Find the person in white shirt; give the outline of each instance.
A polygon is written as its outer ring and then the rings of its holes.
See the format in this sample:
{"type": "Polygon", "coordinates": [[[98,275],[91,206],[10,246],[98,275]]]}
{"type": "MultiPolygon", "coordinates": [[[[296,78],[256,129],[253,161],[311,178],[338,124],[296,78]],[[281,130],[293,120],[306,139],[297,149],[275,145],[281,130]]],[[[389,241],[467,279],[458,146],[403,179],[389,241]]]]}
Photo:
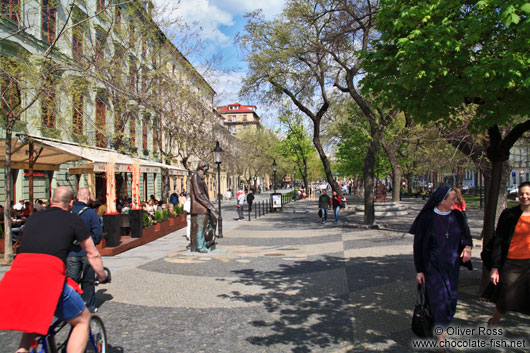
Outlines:
{"type": "Polygon", "coordinates": [[[24,199],[20,199],[18,203],[13,206],[13,209],[17,211],[23,211],[21,210],[25,209],[24,199]]]}
{"type": "Polygon", "coordinates": [[[243,205],[245,201],[245,192],[241,189],[239,189],[236,195],[237,205],[236,204],[238,215],[238,219],[236,220],[242,220],[244,219],[243,210],[243,205]]]}

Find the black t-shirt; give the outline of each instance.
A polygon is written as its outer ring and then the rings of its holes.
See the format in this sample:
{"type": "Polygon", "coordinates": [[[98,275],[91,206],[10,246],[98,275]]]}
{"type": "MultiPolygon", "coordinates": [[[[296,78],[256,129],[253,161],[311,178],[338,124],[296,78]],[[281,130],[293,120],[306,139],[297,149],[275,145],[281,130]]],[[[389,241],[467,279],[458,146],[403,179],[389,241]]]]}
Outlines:
{"type": "Polygon", "coordinates": [[[22,241],[20,249],[20,253],[36,253],[53,255],[65,262],[68,254],[75,240],[80,242],[90,237],[90,233],[85,223],[81,217],[56,207],[52,207],[45,210],[34,213],[27,221],[24,227],[22,241]]]}

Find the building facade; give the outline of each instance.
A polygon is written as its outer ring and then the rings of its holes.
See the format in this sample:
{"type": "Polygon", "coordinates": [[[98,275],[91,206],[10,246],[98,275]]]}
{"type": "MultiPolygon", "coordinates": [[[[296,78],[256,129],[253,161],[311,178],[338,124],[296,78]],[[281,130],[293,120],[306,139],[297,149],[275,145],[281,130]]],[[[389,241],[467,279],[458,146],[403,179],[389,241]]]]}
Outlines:
{"type": "Polygon", "coordinates": [[[216,109],[218,113],[221,117],[225,126],[233,135],[237,135],[243,131],[250,129],[257,129],[261,127],[260,118],[256,111],[257,107],[254,105],[243,105],[239,103],[235,103],[223,106],[218,106],[216,109]]]}
{"type": "MultiPolygon", "coordinates": [[[[11,200],[29,199],[29,177],[32,173],[34,198],[49,199],[52,189],[59,185],[68,185],[75,190],[79,187],[89,187],[95,196],[104,198],[106,182],[103,165],[98,156],[116,154],[116,183],[117,197],[129,198],[131,182],[139,183],[141,200],[147,200],[151,194],[161,199],[164,186],[169,183],[169,192],[186,190],[188,172],[181,163],[184,149],[196,150],[192,128],[198,122],[189,118],[200,116],[202,120],[200,129],[212,130],[209,138],[213,140],[213,125],[216,117],[213,107],[214,90],[162,32],[151,18],[152,3],[146,1],[78,0],[73,2],[42,0],[5,0],[1,9],[0,26],[0,85],[2,96],[0,130],[0,139],[4,142],[9,130],[15,141],[14,149],[27,148],[28,141],[35,145],[37,161],[31,174],[26,162],[13,163],[13,184],[11,200]],[[71,155],[70,161],[59,165],[39,164],[38,148],[42,151],[55,151],[58,155],[71,155]],[[133,180],[128,163],[131,158],[140,160],[140,180],[133,180]]],[[[5,196],[5,174],[0,173],[0,198],[3,203],[5,196]]],[[[4,167],[5,157],[0,162],[4,167]]]]}

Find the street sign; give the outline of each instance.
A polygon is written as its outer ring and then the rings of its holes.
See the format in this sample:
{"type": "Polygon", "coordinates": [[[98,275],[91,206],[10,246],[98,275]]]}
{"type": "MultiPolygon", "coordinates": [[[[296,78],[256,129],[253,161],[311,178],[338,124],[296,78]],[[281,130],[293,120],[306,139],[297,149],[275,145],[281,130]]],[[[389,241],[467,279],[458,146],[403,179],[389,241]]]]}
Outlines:
{"type": "Polygon", "coordinates": [[[516,176],[516,172],[512,172],[512,177],[515,177],[516,176]]]}
{"type": "Polygon", "coordinates": [[[519,174],[520,172],[520,175],[524,175],[525,174],[525,170],[520,170],[519,174]]]}

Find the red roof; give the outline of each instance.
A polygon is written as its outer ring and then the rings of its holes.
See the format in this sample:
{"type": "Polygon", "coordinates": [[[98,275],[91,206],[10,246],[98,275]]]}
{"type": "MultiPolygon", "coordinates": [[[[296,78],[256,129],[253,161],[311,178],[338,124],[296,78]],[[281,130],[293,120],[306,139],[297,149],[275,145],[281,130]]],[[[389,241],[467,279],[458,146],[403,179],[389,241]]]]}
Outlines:
{"type": "Polygon", "coordinates": [[[236,112],[254,112],[257,108],[257,106],[253,105],[243,105],[239,103],[235,103],[223,106],[218,106],[216,110],[220,113],[224,113],[231,112],[229,113],[236,112]],[[231,110],[230,107],[234,107],[231,110]]]}

